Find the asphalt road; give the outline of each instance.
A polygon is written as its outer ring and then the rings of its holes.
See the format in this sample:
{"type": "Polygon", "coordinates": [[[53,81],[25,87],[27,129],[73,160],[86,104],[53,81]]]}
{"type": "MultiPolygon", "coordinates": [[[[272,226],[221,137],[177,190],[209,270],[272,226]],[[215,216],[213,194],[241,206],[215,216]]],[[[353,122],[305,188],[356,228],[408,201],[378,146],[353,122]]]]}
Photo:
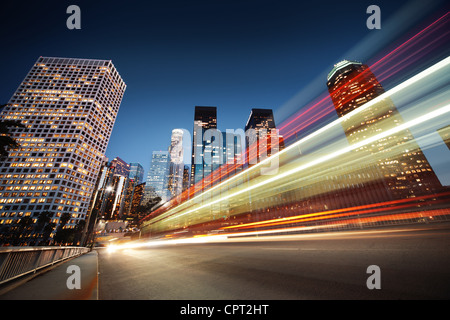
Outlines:
{"type": "Polygon", "coordinates": [[[414,228],[393,228],[382,231],[368,231],[310,235],[266,241],[262,238],[249,240],[237,239],[214,243],[188,244],[173,244],[115,251],[99,250],[98,260],[98,299],[103,300],[127,299],[140,300],[148,299],[165,300],[241,300],[358,299],[450,299],[450,228],[445,224],[431,227],[421,226],[414,228]],[[371,264],[379,267],[381,289],[369,289],[366,283],[371,274],[366,271],[371,264]]]}

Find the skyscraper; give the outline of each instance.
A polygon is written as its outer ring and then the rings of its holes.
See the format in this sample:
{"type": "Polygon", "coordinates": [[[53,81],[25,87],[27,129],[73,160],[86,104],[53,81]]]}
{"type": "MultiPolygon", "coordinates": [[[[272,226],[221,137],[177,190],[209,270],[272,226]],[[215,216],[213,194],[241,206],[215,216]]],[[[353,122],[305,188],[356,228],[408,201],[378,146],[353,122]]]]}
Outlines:
{"type": "Polygon", "coordinates": [[[138,209],[141,204],[142,199],[144,194],[145,185],[145,181],[144,183],[137,184],[134,189],[131,204],[131,208],[129,214],[132,217],[134,217],[138,219],[142,218],[138,216],[138,209]]]}
{"type": "Polygon", "coordinates": [[[220,168],[220,182],[228,178],[241,171],[243,167],[242,166],[244,163],[243,143],[241,134],[234,132],[222,132],[223,140],[223,151],[222,164],[220,168]]]}
{"type": "Polygon", "coordinates": [[[189,188],[190,184],[190,169],[189,165],[184,165],[183,172],[183,192],[189,188]]]}
{"type": "Polygon", "coordinates": [[[183,190],[183,171],[184,167],[183,156],[183,130],[179,129],[173,129],[171,139],[171,144],[169,148],[170,157],[170,161],[168,183],[168,187],[170,194],[171,198],[172,198],[180,194],[183,190]]]}
{"type": "Polygon", "coordinates": [[[272,109],[253,108],[245,127],[246,137],[246,162],[249,166],[258,163],[268,157],[273,153],[284,148],[284,144],[282,136],[279,136],[276,130],[276,127],[272,109]],[[272,143],[273,139],[277,139],[274,146],[272,151],[272,143]]]}
{"type": "MultiPolygon", "coordinates": [[[[130,163],[129,166],[130,167],[129,172],[123,203],[122,215],[127,216],[131,215],[132,209],[132,205],[134,201],[135,196],[135,192],[137,185],[142,184],[144,172],[143,166],[138,163],[130,163]]],[[[141,199],[142,195],[138,195],[139,199],[139,204],[141,199]]]]}
{"type": "Polygon", "coordinates": [[[211,141],[204,137],[206,131],[212,129],[217,129],[217,107],[212,107],[196,106],[195,109],[193,135],[192,153],[191,172],[191,186],[196,185],[195,192],[198,192],[203,190],[206,181],[203,181],[204,178],[210,176],[213,170],[212,161],[205,161],[205,153],[210,155],[213,153],[211,141]]]}
{"type": "MultiPolygon", "coordinates": [[[[395,199],[400,199],[437,191],[442,186],[429,163],[410,131],[407,129],[356,150],[360,155],[367,154],[366,161],[373,161],[372,167],[380,172],[383,177],[391,196],[395,199]],[[396,149],[396,154],[391,156],[390,151],[396,149]]],[[[383,88],[367,65],[353,61],[344,60],[335,65],[327,78],[327,86],[338,116],[342,117],[385,92],[383,88]]],[[[354,144],[383,131],[400,125],[404,123],[403,119],[390,98],[386,97],[383,101],[372,105],[361,112],[358,116],[358,122],[353,119],[344,119],[342,125],[349,144],[354,144]]]]}
{"type": "Polygon", "coordinates": [[[144,169],[142,165],[138,163],[130,163],[129,178],[134,180],[136,185],[142,183],[143,181],[144,173],[144,169]]]}
{"type": "Polygon", "coordinates": [[[73,227],[81,220],[86,219],[88,207],[112,130],[126,86],[112,62],[107,60],[40,57],[33,66],[8,103],[1,113],[1,119],[20,120],[27,128],[12,128],[12,136],[22,145],[19,151],[11,151],[8,159],[0,163],[0,223],[6,226],[12,225],[25,216],[30,216],[35,223],[40,211],[50,211],[53,223],[58,223],[62,213],[67,212],[71,217],[66,226],[73,227]]]}
{"type": "Polygon", "coordinates": [[[145,203],[156,197],[160,197],[164,202],[169,200],[170,196],[168,188],[168,181],[170,162],[170,155],[168,151],[153,151],[152,155],[152,159],[146,182],[143,202],[145,203]]]}
{"type": "Polygon", "coordinates": [[[117,219],[122,217],[125,204],[125,200],[128,188],[129,180],[129,164],[124,161],[121,158],[117,157],[105,165],[101,173],[98,189],[97,201],[94,205],[94,209],[97,215],[102,218],[108,220],[113,219],[117,219]]]}

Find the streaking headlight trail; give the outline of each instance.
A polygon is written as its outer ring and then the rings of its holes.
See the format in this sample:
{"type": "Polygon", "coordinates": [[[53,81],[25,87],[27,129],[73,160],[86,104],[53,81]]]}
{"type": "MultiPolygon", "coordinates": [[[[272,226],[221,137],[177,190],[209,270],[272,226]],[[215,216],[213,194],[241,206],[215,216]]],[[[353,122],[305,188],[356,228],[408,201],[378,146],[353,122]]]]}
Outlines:
{"type": "MultiPolygon", "coordinates": [[[[449,124],[450,114],[450,95],[449,91],[450,57],[446,58],[334,121],[303,137],[276,154],[182,203],[144,222],[142,232],[151,236],[179,230],[195,230],[194,234],[206,233],[210,230],[219,229],[227,233],[247,223],[255,223],[253,227],[270,226],[261,222],[276,219],[284,219],[291,224],[300,222],[289,218],[303,212],[327,212],[343,192],[364,192],[372,196],[377,192],[385,192],[376,189],[363,191],[357,187],[379,185],[384,173],[377,168],[387,166],[406,153],[418,153],[418,141],[422,149],[443,141],[436,141],[432,133],[449,124]],[[359,127],[368,113],[378,120],[376,130],[358,133],[363,139],[350,143],[343,133],[343,127],[359,127]],[[278,175],[260,175],[260,169],[268,164],[275,156],[279,163],[278,175]],[[390,117],[383,116],[391,111],[394,104],[401,113],[390,117]],[[323,196],[327,201],[308,201],[323,196]],[[408,131],[414,130],[414,139],[408,131]]],[[[380,216],[390,210],[396,212],[390,216],[394,219],[403,219],[398,214],[424,211],[428,202],[419,203],[414,201],[434,201],[431,216],[449,215],[449,210],[445,204],[448,194],[439,193],[421,199],[419,195],[412,195],[409,205],[379,200],[379,209],[373,209],[350,214],[343,210],[337,215],[325,215],[322,219],[329,225],[343,226],[349,223],[348,217],[358,215],[359,224],[368,222],[361,219],[363,215],[380,216]]],[[[277,224],[273,224],[268,232],[277,232],[277,224]]],[[[298,231],[299,225],[291,225],[293,231],[298,231]]],[[[318,215],[313,223],[321,222],[318,215]]],[[[351,205],[338,204],[349,209],[351,205]]]]}

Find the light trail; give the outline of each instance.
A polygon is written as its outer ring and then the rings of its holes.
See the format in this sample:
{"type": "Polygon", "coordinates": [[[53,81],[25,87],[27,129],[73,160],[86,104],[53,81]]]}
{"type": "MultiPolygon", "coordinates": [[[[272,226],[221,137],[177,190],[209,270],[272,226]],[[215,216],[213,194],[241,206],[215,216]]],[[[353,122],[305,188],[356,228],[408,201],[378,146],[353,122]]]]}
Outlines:
{"type": "MultiPolygon", "coordinates": [[[[372,204],[358,206],[346,208],[313,213],[293,216],[256,222],[224,227],[220,228],[225,230],[230,229],[240,229],[254,227],[261,227],[294,223],[306,221],[305,218],[321,216],[322,219],[328,219],[336,216],[331,214],[344,213],[339,216],[353,215],[374,212],[378,212],[393,210],[400,208],[412,207],[417,206],[417,201],[436,197],[436,195],[431,195],[423,196],[412,198],[389,201],[372,204]],[[414,203],[403,205],[399,205],[408,202],[414,202],[414,203]],[[381,207],[383,208],[376,208],[381,207]],[[377,209],[370,209],[375,208],[377,209]]],[[[441,196],[448,196],[450,193],[445,193],[439,195],[441,196]]]]}
{"type": "MultiPolygon", "coordinates": [[[[345,116],[318,129],[274,155],[245,170],[224,180],[227,175],[239,168],[243,169],[242,164],[227,164],[211,174],[173,200],[159,208],[145,218],[144,229],[154,230],[175,230],[213,221],[224,209],[229,218],[245,213],[246,207],[251,211],[252,205],[244,202],[257,202],[275,195],[283,196],[282,189],[306,186],[305,180],[328,179],[325,173],[336,169],[342,174],[347,174],[344,170],[331,163],[338,159],[350,163],[356,163],[358,159],[350,159],[349,154],[360,148],[367,147],[381,139],[387,140],[386,148],[391,156],[402,151],[388,140],[394,135],[414,127],[437,120],[448,112],[448,98],[444,104],[432,102],[438,109],[419,116],[395,128],[389,128],[382,133],[350,146],[344,146],[341,141],[334,141],[339,125],[350,120],[356,122],[366,109],[371,108],[395,95],[402,94],[407,97],[407,89],[412,93],[416,84],[425,83],[425,78],[432,76],[429,82],[434,81],[439,71],[448,66],[448,57],[440,62],[397,86],[353,111],[345,116]],[[274,177],[262,177],[259,171],[273,160],[279,161],[281,172],[274,177]],[[321,156],[319,152],[326,151],[318,145],[328,143],[328,154],[321,156]],[[303,154],[308,147],[313,148],[313,153],[303,154]],[[311,173],[318,170],[322,173],[311,173]],[[204,186],[205,191],[199,193],[204,186]],[[322,166],[321,172],[318,166],[322,166]],[[300,160],[296,159],[301,155],[300,160]]],[[[397,73],[422,58],[426,52],[436,48],[445,36],[441,34],[430,41],[429,38],[448,24],[449,12],[397,47],[379,60],[369,65],[369,70],[378,72],[383,79],[390,79],[397,73]]],[[[327,93],[314,103],[280,126],[280,133],[286,139],[312,126],[332,112],[334,108],[327,93]]],[[[268,204],[267,211],[278,212],[276,206],[283,205],[283,201],[279,200],[268,204]]],[[[447,80],[449,71],[444,75],[440,75],[447,80]]],[[[411,149],[415,149],[414,143],[410,143],[411,149]]],[[[405,146],[409,143],[399,142],[405,146]]],[[[348,96],[347,100],[355,98],[348,96]]],[[[257,148],[256,144],[250,148],[257,148]]],[[[347,170],[348,175],[353,172],[347,170]]]]}
{"type": "MultiPolygon", "coordinates": [[[[237,199],[241,196],[257,190],[260,192],[265,191],[266,187],[294,176],[301,172],[306,172],[313,167],[325,164],[357,149],[422,124],[447,115],[450,111],[449,101],[444,102],[442,106],[436,106],[435,110],[417,117],[398,126],[391,128],[357,143],[339,149],[322,156],[308,155],[314,159],[304,163],[297,164],[298,155],[297,148],[308,142],[322,141],[319,137],[329,134],[333,135],[334,130],[338,129],[342,122],[354,119],[365,110],[385,101],[394,95],[399,94],[413,86],[437,77],[442,74],[449,74],[450,56],[395,87],[344,116],[321,128],[287,147],[281,151],[252,167],[216,185],[199,195],[161,214],[145,223],[144,228],[148,227],[152,228],[158,225],[162,228],[175,229],[180,228],[180,218],[187,217],[193,221],[186,223],[189,225],[206,219],[211,213],[207,210],[214,206],[234,199],[233,206],[246,202],[249,198],[237,199]],[[258,170],[274,158],[291,160],[281,166],[282,172],[272,177],[258,175],[258,170]],[[237,186],[231,185],[237,182],[237,186]],[[211,200],[202,201],[206,198],[211,200]],[[201,213],[205,208],[206,212],[201,213]]],[[[241,212],[237,212],[229,215],[235,215],[241,212]]]]}
{"type": "MultiPolygon", "coordinates": [[[[420,35],[433,30],[432,27],[445,20],[450,15],[447,13],[427,27],[392,51],[390,53],[373,64],[370,69],[375,68],[388,57],[389,57],[396,53],[409,44],[420,35]]],[[[286,124],[282,124],[280,131],[293,122],[297,121],[308,113],[320,107],[322,108],[319,114],[324,113],[323,116],[315,120],[317,120],[328,114],[334,110],[333,106],[325,105],[324,107],[323,103],[331,101],[327,95],[318,102],[305,111],[304,111],[286,124]]],[[[156,216],[163,211],[167,211],[180,203],[185,201],[190,197],[194,195],[199,188],[195,186],[182,193],[176,200],[169,203],[152,213],[151,216],[156,216]]],[[[226,172],[213,177],[213,173],[208,177],[204,178],[207,182],[205,189],[212,185],[217,181],[220,181],[224,175],[227,175],[234,170],[243,165],[238,165],[234,164],[226,167],[226,172]]],[[[295,128],[290,130],[287,135],[285,133],[281,134],[286,138],[314,123],[315,121],[308,120],[307,124],[300,124],[301,127],[295,128]]],[[[405,87],[400,85],[391,90],[390,91],[389,95],[395,94],[418,80],[413,77],[412,82],[404,83],[405,87]]],[[[252,169],[256,170],[263,166],[264,166],[274,159],[270,157],[253,166],[252,169]]],[[[220,187],[220,183],[219,185],[213,186],[205,192],[207,192],[216,187],[220,187]]],[[[201,194],[194,197],[194,199],[204,196],[201,194]]],[[[336,121],[329,124],[332,126],[336,125],[336,121]]],[[[236,179],[240,177],[240,173],[235,175],[236,179]]],[[[319,135],[321,133],[320,129],[315,132],[319,135]]],[[[365,111],[364,109],[358,108],[359,112],[365,111]]],[[[435,72],[430,67],[429,72],[435,72]]],[[[362,73],[356,77],[363,77],[362,73]]],[[[298,147],[298,145],[294,143],[293,147],[298,147]]],[[[380,95],[377,99],[384,96],[385,95],[380,95]]],[[[314,135],[308,135],[313,139],[314,135]]],[[[367,104],[366,108],[372,106],[367,104]]],[[[200,185],[206,181],[202,181],[201,180],[200,185]]],[[[350,100],[354,97],[349,97],[348,100],[350,100]]],[[[323,129],[328,129],[326,125],[323,129]]],[[[375,98],[374,102],[378,102],[375,98]]],[[[252,148],[256,148],[256,146],[252,146],[252,148]]],[[[232,178],[228,178],[227,181],[231,179],[232,178]]],[[[424,74],[423,76],[428,76],[424,74]]],[[[336,89],[339,90],[340,87],[336,89]]]]}
{"type": "MultiPolygon", "coordinates": [[[[354,110],[346,115],[323,127],[272,156],[250,168],[209,189],[203,193],[187,201],[191,205],[196,203],[196,201],[229,183],[240,178],[244,175],[255,172],[265,165],[275,157],[279,157],[288,152],[299,147],[303,144],[339,125],[343,122],[361,113],[372,106],[422,80],[450,64],[450,57],[449,57],[385,93],[370,101],[359,108],[354,110]]],[[[373,142],[437,117],[449,112],[449,107],[448,105],[427,115],[386,131],[380,134],[332,153],[282,174],[277,175],[262,182],[224,197],[187,211],[177,216],[178,218],[182,216],[213,205],[240,194],[247,192],[295,173],[332,159],[373,142]]],[[[166,218],[175,213],[170,209],[165,215],[157,217],[160,219],[166,218]]],[[[169,220],[175,218],[170,216],[169,220]]]]}
{"type": "MultiPolygon", "coordinates": [[[[426,47],[430,46],[433,42],[446,37],[448,31],[436,37],[435,35],[441,28],[445,28],[450,16],[450,13],[447,13],[442,16],[407,40],[385,55],[374,62],[369,64],[369,69],[377,75],[379,82],[387,80],[408,66],[416,62],[419,58],[411,59],[414,57],[426,47]],[[401,62],[397,62],[394,66],[389,65],[399,57],[403,58],[401,62]],[[401,55],[409,51],[413,52],[406,59],[401,55]],[[397,68],[394,72],[389,73],[395,66],[397,68]],[[398,68],[399,64],[402,68],[398,68]],[[431,42],[429,39],[433,39],[431,42]]],[[[328,114],[335,110],[329,98],[330,93],[326,92],[319,100],[308,107],[301,109],[299,114],[286,121],[279,126],[280,132],[286,139],[295,133],[303,129],[303,119],[307,120],[318,112],[325,112],[328,114]],[[296,124],[297,127],[292,128],[288,131],[284,131],[292,124],[296,124]]],[[[363,77],[363,73],[352,80],[358,81],[363,77]]],[[[349,83],[344,83],[334,91],[340,90],[349,83]]]]}
{"type": "MultiPolygon", "coordinates": [[[[275,176],[252,186],[236,192],[232,194],[208,203],[203,205],[198,208],[187,211],[178,215],[177,218],[195,211],[223,201],[230,198],[235,197],[241,194],[263,186],[289,176],[300,171],[303,171],[311,167],[331,160],[339,156],[362,147],[371,143],[418,125],[426,121],[428,121],[450,112],[450,104],[449,104],[435,111],[411,121],[405,123],[397,127],[391,129],[367,139],[325,156],[321,157],[315,161],[310,162],[304,165],[275,176]]],[[[168,220],[174,219],[176,217],[170,217],[168,220]]]]}

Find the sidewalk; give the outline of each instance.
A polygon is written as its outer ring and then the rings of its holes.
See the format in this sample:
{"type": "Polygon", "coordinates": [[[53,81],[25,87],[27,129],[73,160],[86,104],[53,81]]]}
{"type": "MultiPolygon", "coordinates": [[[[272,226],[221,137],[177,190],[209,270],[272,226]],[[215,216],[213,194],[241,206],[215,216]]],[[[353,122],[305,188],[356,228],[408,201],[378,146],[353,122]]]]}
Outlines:
{"type": "Polygon", "coordinates": [[[92,251],[76,258],[74,258],[39,272],[31,277],[30,276],[14,281],[5,288],[13,288],[7,291],[4,287],[0,291],[0,300],[98,300],[98,255],[96,251],[92,251]],[[68,267],[73,265],[78,266],[80,271],[80,289],[69,289],[67,285],[69,277],[75,276],[73,272],[68,272],[68,267]]]}

